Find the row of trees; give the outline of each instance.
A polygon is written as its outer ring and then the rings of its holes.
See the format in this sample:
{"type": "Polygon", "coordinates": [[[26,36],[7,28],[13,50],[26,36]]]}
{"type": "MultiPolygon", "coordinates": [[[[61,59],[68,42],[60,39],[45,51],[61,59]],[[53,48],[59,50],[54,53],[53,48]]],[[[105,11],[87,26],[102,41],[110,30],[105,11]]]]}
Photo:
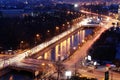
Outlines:
{"type": "Polygon", "coordinates": [[[16,49],[20,48],[20,43],[23,42],[21,43],[27,46],[25,47],[24,45],[24,48],[32,47],[33,46],[37,43],[37,44],[47,40],[56,35],[57,35],[62,32],[68,29],[69,28],[71,28],[67,26],[73,25],[71,24],[72,20],[76,18],[81,16],[81,13],[77,12],[73,12],[68,14],[68,12],[64,11],[60,12],[62,11],[56,11],[53,13],[35,13],[39,15],[35,16],[32,16],[28,15],[23,17],[23,18],[16,17],[12,18],[6,17],[0,17],[0,46],[4,48],[4,49],[8,49],[13,48],[11,49],[16,49]],[[38,38],[36,35],[38,35],[39,34],[38,38]]]}

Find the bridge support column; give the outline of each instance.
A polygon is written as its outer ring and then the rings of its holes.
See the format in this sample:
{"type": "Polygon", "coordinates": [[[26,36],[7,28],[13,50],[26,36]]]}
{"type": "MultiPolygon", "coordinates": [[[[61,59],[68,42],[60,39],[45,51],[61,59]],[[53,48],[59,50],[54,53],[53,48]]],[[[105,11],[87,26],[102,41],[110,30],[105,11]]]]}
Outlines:
{"type": "Polygon", "coordinates": [[[78,31],[78,45],[80,42],[80,31],[78,31]]]}
{"type": "Polygon", "coordinates": [[[67,40],[66,40],[64,41],[63,42],[63,48],[62,46],[63,50],[63,54],[64,60],[67,56],[67,40]]]}
{"type": "Polygon", "coordinates": [[[81,34],[81,29],[79,32],[79,43],[83,42],[82,41],[81,34]]]}
{"type": "Polygon", "coordinates": [[[60,43],[60,54],[61,60],[65,59],[66,56],[67,58],[66,54],[67,56],[66,52],[67,52],[66,48],[67,44],[66,46],[66,40],[60,43]]]}
{"type": "Polygon", "coordinates": [[[50,50],[46,52],[44,54],[44,59],[51,60],[51,50],[50,50]]]}
{"type": "Polygon", "coordinates": [[[56,44],[55,51],[55,55],[56,61],[62,60],[68,57],[70,53],[69,50],[70,52],[70,38],[68,38],[68,39],[64,41],[57,45],[56,44]]]}
{"type": "Polygon", "coordinates": [[[70,54],[70,36],[66,41],[66,52],[67,58],[70,54]]]}
{"type": "Polygon", "coordinates": [[[81,42],[84,42],[85,38],[85,30],[81,30],[80,32],[81,42]]]}
{"type": "Polygon", "coordinates": [[[78,31],[74,36],[74,47],[77,47],[79,42],[79,36],[78,31]]]}
{"type": "Polygon", "coordinates": [[[54,56],[56,56],[55,52],[55,48],[56,47],[52,48],[51,53],[51,59],[52,61],[56,61],[56,57],[54,56]]]}
{"type": "Polygon", "coordinates": [[[74,38],[73,34],[70,38],[70,48],[73,48],[74,44],[74,38]]]}
{"type": "Polygon", "coordinates": [[[55,61],[59,61],[60,59],[60,48],[59,50],[60,46],[59,44],[55,46],[55,61]]]}
{"type": "Polygon", "coordinates": [[[63,43],[61,41],[60,46],[60,53],[59,57],[60,55],[60,59],[61,61],[63,50],[62,49],[63,43]]]}

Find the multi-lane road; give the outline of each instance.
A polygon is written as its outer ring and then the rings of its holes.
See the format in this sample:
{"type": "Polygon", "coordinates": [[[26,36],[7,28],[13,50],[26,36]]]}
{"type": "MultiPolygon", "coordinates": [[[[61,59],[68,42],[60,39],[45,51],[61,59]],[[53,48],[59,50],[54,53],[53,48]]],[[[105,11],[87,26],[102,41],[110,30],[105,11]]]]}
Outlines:
{"type": "MultiPolygon", "coordinates": [[[[118,22],[118,20],[114,19],[113,19],[109,17],[110,18],[105,20],[107,20],[106,23],[103,24],[100,30],[96,32],[95,36],[91,39],[84,43],[82,47],[81,47],[77,50],[76,51],[73,55],[64,62],[63,63],[67,68],[67,70],[72,70],[73,73],[74,71],[73,67],[74,68],[75,68],[75,64],[77,64],[77,66],[81,65],[79,64],[80,60],[84,58],[87,54],[88,49],[90,48],[93,43],[94,45],[94,43],[100,36],[103,32],[113,26],[112,23],[114,22],[118,22]]],[[[85,76],[90,77],[97,78],[99,80],[104,80],[104,78],[105,70],[103,70],[95,69],[93,73],[89,72],[85,69],[84,69],[77,67],[77,68],[79,72],[80,73],[85,76]]],[[[110,77],[108,77],[112,80],[120,80],[120,74],[118,73],[117,73],[110,71],[110,75],[109,73],[110,77]]],[[[106,18],[108,18],[107,16],[106,18]]]]}
{"type": "MultiPolygon", "coordinates": [[[[93,45],[94,43],[100,36],[103,32],[112,26],[112,22],[119,22],[117,20],[113,19],[110,18],[110,17],[104,16],[107,18],[108,18],[106,22],[102,24],[102,28],[98,31],[96,33],[94,37],[93,35],[93,38],[84,43],[82,47],[81,47],[77,50],[75,52],[72,56],[63,62],[63,63],[68,70],[74,70],[76,62],[77,63],[79,63],[80,60],[84,58],[87,54],[87,50],[91,47],[92,43],[93,45]]],[[[104,77],[104,71],[96,70],[92,73],[85,71],[87,70],[81,69],[78,67],[78,71],[83,75],[85,75],[91,77],[95,77],[99,79],[97,80],[102,80],[104,77]]],[[[113,75],[110,76],[112,76],[112,80],[119,80],[120,78],[120,74],[118,74],[114,72],[109,72],[113,75]]],[[[21,53],[20,56],[22,58],[24,58],[25,54],[24,57],[21,53]]],[[[87,14],[91,14],[90,12],[86,12],[87,14]]],[[[14,59],[9,59],[12,61],[15,59],[13,58],[14,59]]],[[[99,15],[97,14],[96,14],[92,13],[94,15],[99,15]]],[[[84,12],[85,14],[85,11],[83,11],[84,12]]]]}

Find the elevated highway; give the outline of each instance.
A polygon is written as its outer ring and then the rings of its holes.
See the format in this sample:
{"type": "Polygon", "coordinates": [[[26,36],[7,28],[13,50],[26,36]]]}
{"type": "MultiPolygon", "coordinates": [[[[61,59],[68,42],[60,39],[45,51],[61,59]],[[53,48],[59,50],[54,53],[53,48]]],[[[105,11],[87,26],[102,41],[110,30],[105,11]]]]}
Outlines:
{"type": "MultiPolygon", "coordinates": [[[[84,43],[85,37],[84,23],[85,23],[84,20],[80,22],[75,24],[73,27],[68,30],[64,32],[59,35],[54,37],[49,41],[48,41],[36,46],[35,47],[24,52],[19,54],[17,54],[13,56],[12,57],[5,60],[1,60],[0,67],[1,69],[6,67],[10,66],[14,69],[28,70],[35,71],[35,72],[37,71],[35,70],[40,71],[40,64],[43,63],[44,63],[44,61],[40,62],[39,61],[39,60],[44,59],[44,60],[57,61],[61,61],[68,58],[71,54],[70,51],[71,49],[75,50],[77,45],[78,46],[80,43],[84,43]],[[34,61],[33,63],[32,64],[31,61],[24,59],[26,58],[28,57],[35,58],[30,60],[34,61]],[[37,63],[38,64],[34,63],[35,62],[39,62],[37,63]],[[53,48],[55,49],[50,49],[53,48]]],[[[93,24],[91,27],[94,27],[93,24]]],[[[90,27],[90,25],[88,26],[90,27]]]]}

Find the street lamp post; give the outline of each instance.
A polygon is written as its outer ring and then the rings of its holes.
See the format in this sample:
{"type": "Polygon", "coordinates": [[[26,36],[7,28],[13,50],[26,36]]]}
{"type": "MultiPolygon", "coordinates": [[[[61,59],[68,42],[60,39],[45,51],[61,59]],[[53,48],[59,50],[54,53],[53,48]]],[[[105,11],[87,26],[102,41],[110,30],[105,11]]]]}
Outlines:
{"type": "Polygon", "coordinates": [[[59,27],[57,25],[55,28],[56,35],[59,34],[59,27]]]}
{"type": "Polygon", "coordinates": [[[41,35],[40,34],[36,34],[35,37],[35,45],[37,45],[41,40],[41,35]]]}
{"type": "Polygon", "coordinates": [[[24,41],[20,41],[20,49],[23,49],[24,47],[24,41]]]}
{"type": "Polygon", "coordinates": [[[44,77],[45,73],[45,67],[46,67],[45,63],[40,64],[42,65],[43,72],[42,74],[44,77]]]}
{"type": "Polygon", "coordinates": [[[49,30],[47,30],[46,34],[49,39],[51,36],[51,31],[49,30]]]}

